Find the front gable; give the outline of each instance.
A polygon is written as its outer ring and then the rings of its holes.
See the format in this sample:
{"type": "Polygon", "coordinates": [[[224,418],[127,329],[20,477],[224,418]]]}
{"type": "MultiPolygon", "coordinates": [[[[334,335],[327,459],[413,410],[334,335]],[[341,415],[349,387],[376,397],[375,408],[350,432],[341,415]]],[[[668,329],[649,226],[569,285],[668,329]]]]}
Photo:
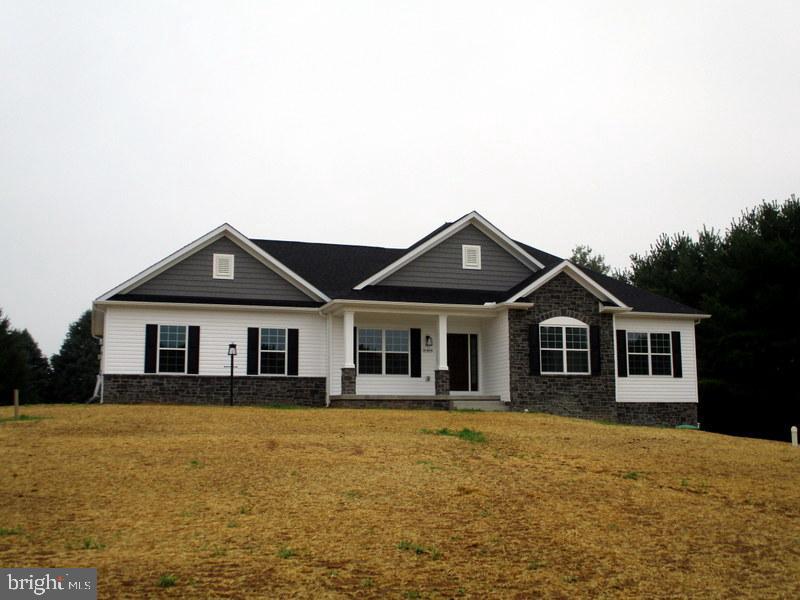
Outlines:
{"type": "Polygon", "coordinates": [[[414,244],[400,257],[352,288],[360,291],[370,286],[384,285],[388,286],[468,289],[505,291],[513,287],[544,266],[540,261],[479,214],[473,211],[453,223],[447,223],[414,244]]]}
{"type": "Polygon", "coordinates": [[[236,304],[257,303],[309,303],[328,302],[330,298],[281,262],[226,223],[215,229],[97,298],[96,303],[111,300],[143,300],[224,303],[227,299],[236,304]]]}
{"type": "Polygon", "coordinates": [[[188,256],[154,277],[131,289],[126,293],[134,295],[157,296],[174,296],[216,299],[225,298],[239,300],[266,300],[294,302],[307,302],[313,299],[256,259],[247,251],[227,237],[222,237],[188,256]],[[213,276],[214,254],[229,256],[233,256],[233,279],[216,278],[213,276]]]}
{"type": "Polygon", "coordinates": [[[487,290],[507,290],[532,274],[532,270],[472,224],[470,224],[427,251],[381,281],[379,285],[487,290]],[[463,259],[463,246],[480,248],[480,268],[464,268],[463,259]]]}

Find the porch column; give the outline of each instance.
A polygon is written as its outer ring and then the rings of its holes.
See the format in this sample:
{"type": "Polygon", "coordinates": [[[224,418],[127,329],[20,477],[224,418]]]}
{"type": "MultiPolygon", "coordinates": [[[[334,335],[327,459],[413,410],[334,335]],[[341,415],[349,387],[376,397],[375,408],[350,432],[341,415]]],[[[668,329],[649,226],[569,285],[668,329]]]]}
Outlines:
{"type": "Polygon", "coordinates": [[[448,370],[447,341],[447,314],[438,314],[438,370],[448,370]]]}
{"type": "Polygon", "coordinates": [[[344,365],[341,371],[341,395],[356,395],[356,371],[354,359],[354,339],[353,335],[354,325],[354,311],[345,311],[343,317],[344,329],[344,333],[343,337],[345,346],[344,353],[345,358],[344,365]]]}
{"type": "Polygon", "coordinates": [[[434,374],[435,378],[435,393],[438,395],[449,395],[450,389],[447,348],[447,314],[438,314],[438,367],[434,374]]]}
{"type": "Polygon", "coordinates": [[[354,357],[354,341],[353,337],[354,323],[354,311],[346,311],[343,313],[344,319],[344,344],[345,368],[355,368],[354,357]]]}

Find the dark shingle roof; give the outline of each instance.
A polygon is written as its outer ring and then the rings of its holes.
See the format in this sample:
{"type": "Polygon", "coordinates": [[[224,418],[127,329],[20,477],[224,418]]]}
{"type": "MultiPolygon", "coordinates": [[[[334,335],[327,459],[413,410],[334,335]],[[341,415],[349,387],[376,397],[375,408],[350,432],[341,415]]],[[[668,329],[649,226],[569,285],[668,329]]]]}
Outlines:
{"type": "MultiPolygon", "coordinates": [[[[370,286],[362,290],[353,290],[354,286],[385,267],[448,227],[452,223],[446,223],[406,249],[304,242],[254,239],[254,243],[330,297],[342,299],[385,300],[429,303],[480,304],[487,302],[501,302],[523,289],[561,263],[564,259],[523,243],[516,243],[545,266],[509,290],[493,291],[391,286],[370,286]]],[[[638,312],[701,314],[698,310],[669,299],[635,287],[602,274],[580,267],[583,272],[602,287],[638,312]]]]}

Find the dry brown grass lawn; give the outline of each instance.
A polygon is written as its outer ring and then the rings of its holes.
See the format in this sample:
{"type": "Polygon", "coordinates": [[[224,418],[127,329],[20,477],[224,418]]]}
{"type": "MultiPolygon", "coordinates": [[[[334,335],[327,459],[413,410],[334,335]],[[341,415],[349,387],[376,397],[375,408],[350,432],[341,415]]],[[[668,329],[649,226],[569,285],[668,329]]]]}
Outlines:
{"type": "Polygon", "coordinates": [[[503,597],[800,597],[800,451],[787,444],[725,437],[701,432],[616,426],[540,415],[514,414],[147,406],[36,406],[24,410],[45,420],[0,423],[3,458],[0,480],[0,565],[98,567],[100,597],[254,598],[259,597],[394,597],[398,598],[503,597]],[[420,431],[444,428],[483,431],[485,444],[420,431]],[[164,573],[176,576],[176,586],[163,589],[157,584],[164,573]]]}

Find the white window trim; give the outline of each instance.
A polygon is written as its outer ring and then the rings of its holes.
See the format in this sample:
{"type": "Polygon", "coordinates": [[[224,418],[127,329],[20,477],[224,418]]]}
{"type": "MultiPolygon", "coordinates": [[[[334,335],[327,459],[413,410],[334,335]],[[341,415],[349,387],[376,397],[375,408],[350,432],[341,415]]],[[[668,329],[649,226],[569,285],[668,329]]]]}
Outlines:
{"type": "Polygon", "coordinates": [[[663,331],[626,331],[626,349],[627,371],[629,377],[665,377],[669,378],[673,377],[672,350],[672,339],[671,332],[663,331]],[[647,335],[648,348],[647,353],[641,352],[633,352],[629,351],[628,336],[632,334],[647,335]],[[647,360],[648,374],[631,374],[630,359],[631,354],[639,356],[647,356],[647,360]],[[669,374],[653,374],[652,369],[652,355],[661,356],[669,356],[669,374]],[[652,352],[652,343],[651,336],[654,334],[659,334],[666,335],[669,343],[669,352],[652,352]]]}
{"type": "Polygon", "coordinates": [[[287,376],[288,364],[288,329],[279,327],[259,327],[258,354],[258,376],[275,377],[287,376]],[[262,350],[262,333],[264,329],[271,330],[284,330],[284,350],[262,350]],[[284,368],[283,373],[262,373],[262,354],[264,353],[284,354],[284,368]]]}
{"type": "Polygon", "coordinates": [[[562,357],[563,371],[548,371],[540,370],[540,374],[550,376],[587,376],[591,375],[591,339],[589,326],[582,322],[571,318],[564,317],[551,319],[539,323],[539,364],[543,366],[542,351],[555,351],[559,348],[542,348],[542,327],[561,328],[562,342],[562,357]],[[566,328],[579,328],[586,330],[587,349],[568,349],[566,339],[566,328]],[[567,352],[585,352],[587,356],[587,371],[568,371],[567,352]]]}
{"type": "Polygon", "coordinates": [[[375,327],[358,328],[357,335],[363,330],[377,330],[381,331],[381,373],[360,373],[360,354],[365,353],[373,354],[380,352],[377,350],[363,350],[358,349],[358,337],[356,340],[357,353],[356,360],[356,372],[358,377],[393,377],[397,378],[402,377],[410,377],[411,371],[410,357],[411,335],[410,329],[385,328],[375,327]],[[386,350],[386,331],[406,331],[408,335],[408,351],[404,352],[386,350]],[[406,374],[397,373],[386,374],[386,353],[397,354],[405,354],[408,356],[407,365],[408,369],[406,374]]]}
{"type": "Polygon", "coordinates": [[[462,247],[462,268],[469,270],[482,270],[481,245],[472,245],[464,244],[462,247]],[[467,259],[468,252],[474,250],[477,258],[476,265],[468,264],[467,259]]]}
{"type": "Polygon", "coordinates": [[[156,373],[164,375],[183,375],[187,374],[188,360],[188,325],[177,325],[166,323],[168,324],[158,324],[158,336],[156,362],[156,373]],[[185,345],[183,349],[177,348],[163,348],[163,350],[183,351],[184,355],[184,359],[183,363],[184,367],[183,371],[161,371],[160,367],[161,342],[161,328],[165,326],[170,327],[184,327],[184,333],[185,345]]]}
{"type": "Polygon", "coordinates": [[[231,254],[221,254],[213,253],[213,270],[212,275],[214,279],[234,280],[234,267],[235,255],[231,254]],[[219,268],[221,260],[230,260],[230,273],[226,274],[220,272],[219,268]]]}

